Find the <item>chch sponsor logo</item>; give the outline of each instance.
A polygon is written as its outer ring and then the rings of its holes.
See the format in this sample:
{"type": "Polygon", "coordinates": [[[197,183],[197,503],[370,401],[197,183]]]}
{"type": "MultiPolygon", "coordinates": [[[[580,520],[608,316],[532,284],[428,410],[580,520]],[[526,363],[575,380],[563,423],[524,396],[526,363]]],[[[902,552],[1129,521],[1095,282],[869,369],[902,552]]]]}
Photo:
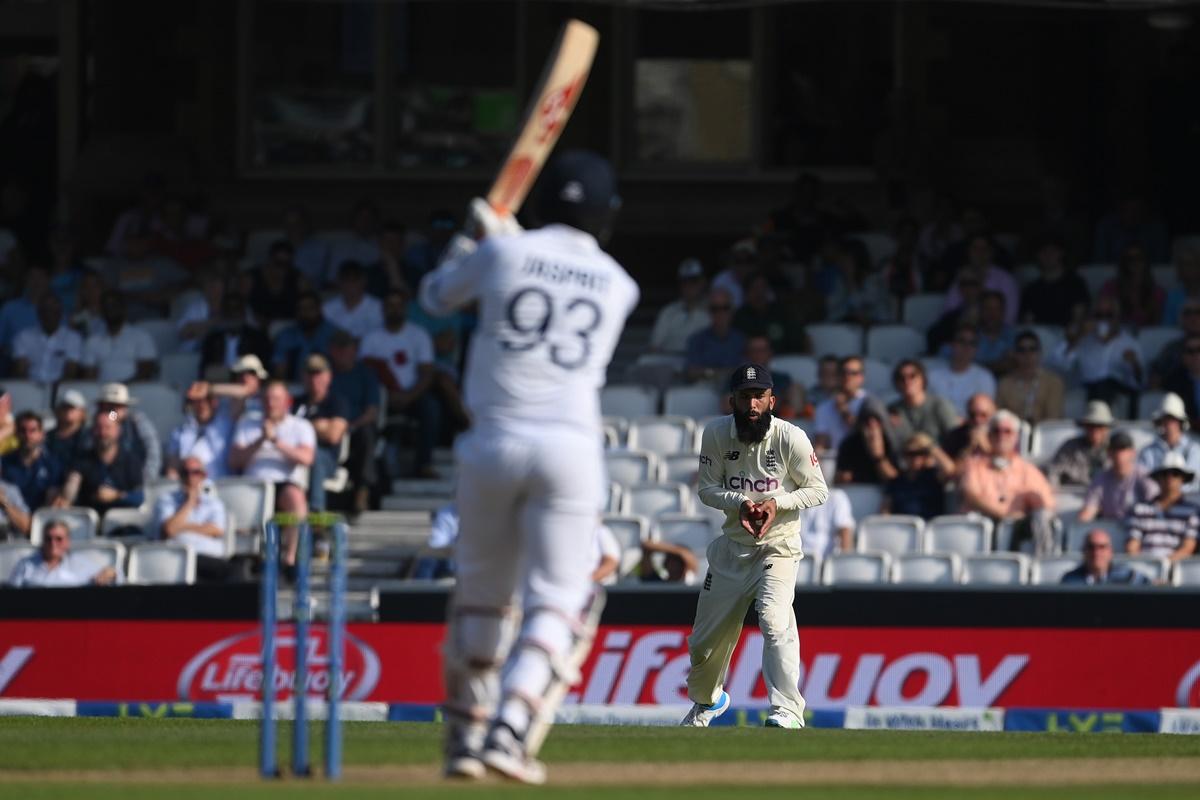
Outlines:
{"type": "Polygon", "coordinates": [[[699,464],[703,466],[711,466],[713,462],[709,456],[700,453],[699,458],[699,464]]]}
{"type": "Polygon", "coordinates": [[[754,478],[741,474],[728,477],[727,487],[732,490],[745,492],[750,491],[763,493],[775,491],[781,486],[778,478],[770,477],[754,478]]]}
{"type": "MultiPolygon", "coordinates": [[[[225,637],[206,647],[190,659],[181,672],[176,685],[180,700],[230,702],[259,698],[264,679],[261,657],[261,640],[258,630],[225,637]]],[[[369,645],[353,635],[347,634],[343,671],[336,677],[339,695],[345,700],[366,700],[377,685],[381,670],[379,657],[369,645]]],[[[326,626],[311,627],[306,643],[308,667],[304,682],[306,693],[314,697],[324,697],[330,686],[328,638],[326,626]]],[[[277,697],[282,700],[290,698],[296,677],[294,671],[296,641],[293,628],[289,623],[278,626],[276,638],[277,662],[272,681],[277,697]]]]}

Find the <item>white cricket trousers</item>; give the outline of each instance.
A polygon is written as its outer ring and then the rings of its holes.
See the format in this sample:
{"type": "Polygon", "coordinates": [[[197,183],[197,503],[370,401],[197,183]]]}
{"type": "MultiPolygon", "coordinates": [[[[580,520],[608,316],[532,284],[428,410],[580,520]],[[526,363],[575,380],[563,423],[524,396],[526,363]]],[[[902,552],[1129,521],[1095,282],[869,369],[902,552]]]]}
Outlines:
{"type": "Polygon", "coordinates": [[[795,583],[799,560],[792,546],[785,541],[758,546],[741,545],[723,534],[709,544],[707,551],[709,569],[700,590],[693,630],[688,640],[691,668],[688,678],[688,696],[695,703],[710,705],[718,699],[723,689],[733,651],[740,637],[746,612],[751,602],[755,603],[763,638],[763,677],[772,710],[785,710],[802,722],[805,702],[798,688],[800,677],[799,639],[793,606],[795,583]]]}

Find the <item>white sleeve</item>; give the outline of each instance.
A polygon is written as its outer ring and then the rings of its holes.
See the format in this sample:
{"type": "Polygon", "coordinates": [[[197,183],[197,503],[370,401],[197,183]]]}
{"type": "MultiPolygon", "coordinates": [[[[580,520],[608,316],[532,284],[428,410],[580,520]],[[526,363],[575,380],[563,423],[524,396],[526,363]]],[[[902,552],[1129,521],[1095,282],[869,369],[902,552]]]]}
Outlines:
{"type": "Polygon", "coordinates": [[[445,316],[477,299],[483,278],[495,259],[495,240],[489,239],[481,243],[476,251],[462,257],[445,261],[422,279],[418,294],[421,305],[427,312],[436,316],[445,316]]]}
{"type": "Polygon", "coordinates": [[[831,489],[828,501],[832,515],[832,526],[835,531],[847,527],[853,530],[856,525],[848,495],[842,489],[831,489]]]}
{"type": "Polygon", "coordinates": [[[615,536],[607,526],[602,525],[597,528],[597,542],[601,557],[610,557],[618,559],[621,557],[621,547],[615,536]]]}
{"type": "Polygon", "coordinates": [[[784,456],[788,471],[797,488],[789,492],[774,496],[778,510],[801,509],[822,504],[828,499],[829,491],[818,459],[805,431],[788,423],[789,430],[784,439],[788,447],[788,451],[784,456]]]}
{"type": "Polygon", "coordinates": [[[698,484],[698,494],[701,502],[710,507],[725,511],[737,511],[748,498],[742,493],[727,489],[724,484],[725,480],[724,463],[718,439],[717,425],[728,424],[724,419],[707,425],[703,431],[701,450],[699,457],[698,484]]]}
{"type": "Polygon", "coordinates": [[[312,448],[317,445],[315,430],[311,423],[307,419],[297,418],[300,424],[296,426],[295,445],[312,448]]]}

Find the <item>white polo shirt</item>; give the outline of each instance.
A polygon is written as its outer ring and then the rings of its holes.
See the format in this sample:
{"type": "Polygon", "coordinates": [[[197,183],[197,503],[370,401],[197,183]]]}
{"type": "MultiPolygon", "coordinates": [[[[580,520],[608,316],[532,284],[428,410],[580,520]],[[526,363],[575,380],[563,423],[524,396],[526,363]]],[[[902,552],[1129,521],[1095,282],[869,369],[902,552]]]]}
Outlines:
{"type": "Polygon", "coordinates": [[[13,359],[25,359],[29,365],[29,379],[39,383],[52,383],[61,379],[65,365],[69,362],[79,363],[82,356],[83,342],[82,337],[63,323],[53,334],[47,335],[40,324],[25,329],[18,333],[13,346],[13,359]]]}
{"type": "Polygon", "coordinates": [[[398,384],[406,391],[416,384],[418,374],[417,367],[421,364],[433,364],[433,344],[430,335],[421,327],[411,322],[407,322],[397,333],[382,328],[367,336],[363,341],[360,348],[360,358],[378,358],[387,364],[398,384]]]}
{"type": "MultiPolygon", "coordinates": [[[[309,475],[309,468],[285,457],[273,442],[264,442],[256,451],[242,474],[276,483],[288,482],[307,490],[309,475]]],[[[276,426],[276,440],[292,447],[316,447],[316,436],[314,428],[307,420],[288,414],[276,426]]],[[[261,411],[245,413],[238,422],[234,436],[234,443],[239,447],[247,447],[261,438],[264,418],[261,411]]]]}
{"type": "Polygon", "coordinates": [[[352,308],[348,307],[340,295],[326,301],[322,307],[323,315],[331,324],[348,332],[360,340],[383,327],[383,314],[381,302],[376,298],[365,294],[360,302],[352,308]]]}
{"type": "Polygon", "coordinates": [[[83,346],[82,363],[85,367],[98,369],[97,382],[127,382],[135,378],[138,361],[157,361],[157,350],[153,340],[148,333],[126,322],[115,336],[110,336],[107,329],[88,337],[83,346]]]}
{"type": "MultiPolygon", "coordinates": [[[[199,501],[189,514],[187,520],[189,524],[198,526],[212,524],[224,531],[226,524],[226,509],[216,493],[215,488],[210,488],[209,493],[201,493],[199,501]]],[[[224,538],[212,537],[192,531],[184,531],[174,536],[173,540],[189,546],[199,554],[221,558],[225,556],[225,545],[224,538]]],[[[156,501],[154,511],[154,526],[159,538],[166,539],[162,526],[181,508],[186,496],[182,488],[162,494],[156,501]]]]}

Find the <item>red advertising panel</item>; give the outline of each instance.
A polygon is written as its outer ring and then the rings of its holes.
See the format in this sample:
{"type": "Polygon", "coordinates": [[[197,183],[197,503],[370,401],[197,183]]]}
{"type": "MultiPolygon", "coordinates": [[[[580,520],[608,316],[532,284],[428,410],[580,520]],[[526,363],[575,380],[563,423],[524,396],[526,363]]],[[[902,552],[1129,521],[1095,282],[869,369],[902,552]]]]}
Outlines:
{"type": "MultiPolygon", "coordinates": [[[[813,709],[863,705],[910,706],[975,706],[1150,709],[1168,706],[1200,707],[1200,630],[1002,628],[801,628],[802,690],[813,709]]],[[[257,627],[245,623],[130,621],[0,621],[0,697],[167,701],[235,701],[255,698],[262,682],[257,627]]],[[[684,685],[688,667],[685,626],[603,625],[571,701],[593,704],[686,703],[684,685]]],[[[437,703],[440,699],[440,644],[444,629],[441,624],[367,623],[349,626],[346,665],[338,682],[346,699],[406,703],[437,703]]],[[[761,673],[761,634],[748,628],[733,656],[727,687],[736,706],[753,707],[766,705],[761,673]]],[[[316,625],[308,641],[310,693],[322,694],[329,682],[325,629],[316,625]]],[[[280,669],[274,679],[281,698],[292,684],[295,642],[290,626],[282,625],[278,637],[280,669]]]]}

